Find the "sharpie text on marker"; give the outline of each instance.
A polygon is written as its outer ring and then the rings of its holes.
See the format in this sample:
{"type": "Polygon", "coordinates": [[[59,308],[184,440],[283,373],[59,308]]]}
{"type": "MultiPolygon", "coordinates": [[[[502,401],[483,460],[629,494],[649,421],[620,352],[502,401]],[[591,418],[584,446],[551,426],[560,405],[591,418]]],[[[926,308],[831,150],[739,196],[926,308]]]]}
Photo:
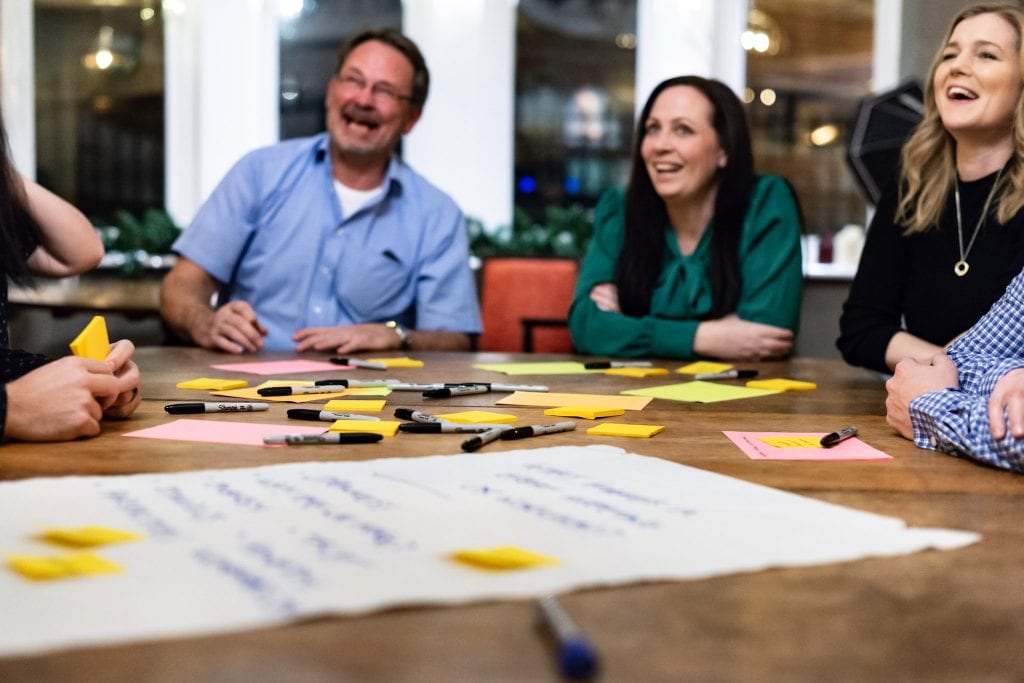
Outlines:
{"type": "Polygon", "coordinates": [[[858,433],[857,427],[853,426],[849,426],[828,434],[821,438],[820,445],[825,448],[830,448],[835,446],[844,441],[857,435],[858,433]]]}
{"type": "Polygon", "coordinates": [[[335,393],[344,392],[347,388],[346,386],[336,385],[324,385],[320,386],[278,386],[259,388],[256,392],[262,396],[282,396],[312,394],[335,393]]]}
{"type": "Polygon", "coordinates": [[[329,432],[321,434],[302,434],[268,435],[263,438],[264,443],[270,445],[276,445],[280,444],[291,445],[347,444],[357,444],[378,442],[384,437],[380,434],[376,433],[352,432],[329,432]]]}
{"type": "Polygon", "coordinates": [[[486,444],[498,439],[504,432],[508,431],[513,428],[508,425],[497,425],[492,429],[480,433],[464,441],[461,445],[462,450],[468,452],[474,451],[486,444]]]}
{"type": "Polygon", "coordinates": [[[319,421],[353,420],[374,421],[379,421],[380,417],[343,412],[331,411],[321,411],[309,409],[291,409],[287,411],[287,416],[292,419],[310,420],[319,421]]]}
{"type": "Polygon", "coordinates": [[[195,414],[217,412],[243,412],[261,411],[269,409],[269,404],[260,402],[227,402],[223,403],[213,402],[194,402],[190,403],[169,404],[164,406],[165,411],[171,414],[195,414]]]}

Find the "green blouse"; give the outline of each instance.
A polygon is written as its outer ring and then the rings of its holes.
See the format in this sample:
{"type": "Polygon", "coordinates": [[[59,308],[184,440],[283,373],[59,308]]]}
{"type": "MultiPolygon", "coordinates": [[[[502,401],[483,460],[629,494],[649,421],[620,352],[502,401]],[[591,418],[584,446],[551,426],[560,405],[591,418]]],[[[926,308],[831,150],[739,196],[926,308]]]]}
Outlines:
{"type": "MultiPolygon", "coordinates": [[[[581,353],[606,356],[694,358],[693,341],[698,325],[709,316],[712,306],[712,288],[709,276],[712,219],[692,255],[682,255],[671,227],[664,230],[667,256],[653,293],[649,313],[640,318],[599,310],[588,295],[596,284],[615,282],[616,263],[625,237],[623,189],[605,191],[595,210],[595,234],[583,261],[569,315],[569,326],[576,349],[581,353]]],[[[802,290],[802,276],[799,213],[795,199],[787,184],[779,176],[757,176],[740,237],[739,252],[741,287],[736,313],[742,319],[798,331],[802,290]]]]}

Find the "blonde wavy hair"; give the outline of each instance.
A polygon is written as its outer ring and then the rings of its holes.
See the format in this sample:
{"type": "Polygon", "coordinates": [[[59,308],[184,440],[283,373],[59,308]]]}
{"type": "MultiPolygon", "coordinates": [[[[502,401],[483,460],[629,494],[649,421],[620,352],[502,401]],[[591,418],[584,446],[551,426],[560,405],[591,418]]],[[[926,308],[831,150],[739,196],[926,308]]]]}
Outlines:
{"type": "MultiPolygon", "coordinates": [[[[941,213],[956,180],[955,142],[941,121],[935,102],[934,77],[946,46],[957,25],[967,18],[990,13],[1000,16],[1013,27],[1017,35],[1018,62],[1024,75],[1024,11],[1020,6],[1003,3],[980,3],[965,8],[956,15],[931,65],[925,86],[924,101],[925,115],[901,151],[900,195],[895,218],[905,228],[905,234],[921,232],[937,226],[941,213]]],[[[1005,224],[1024,206],[1024,164],[1015,163],[1000,180],[1001,187],[997,216],[1000,223],[1005,224]]],[[[1013,158],[1024,158],[1024,90],[1015,107],[1013,130],[1014,151],[1013,158]]]]}

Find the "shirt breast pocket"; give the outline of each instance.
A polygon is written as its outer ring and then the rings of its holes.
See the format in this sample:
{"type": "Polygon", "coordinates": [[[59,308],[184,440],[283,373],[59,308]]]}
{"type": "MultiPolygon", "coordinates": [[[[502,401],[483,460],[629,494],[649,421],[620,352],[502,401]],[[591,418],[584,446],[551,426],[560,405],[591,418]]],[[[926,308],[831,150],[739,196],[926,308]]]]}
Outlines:
{"type": "Polygon", "coordinates": [[[376,321],[397,318],[412,305],[415,293],[413,267],[392,249],[386,249],[376,254],[364,254],[358,258],[344,259],[335,276],[335,287],[342,305],[361,321],[376,321]]]}

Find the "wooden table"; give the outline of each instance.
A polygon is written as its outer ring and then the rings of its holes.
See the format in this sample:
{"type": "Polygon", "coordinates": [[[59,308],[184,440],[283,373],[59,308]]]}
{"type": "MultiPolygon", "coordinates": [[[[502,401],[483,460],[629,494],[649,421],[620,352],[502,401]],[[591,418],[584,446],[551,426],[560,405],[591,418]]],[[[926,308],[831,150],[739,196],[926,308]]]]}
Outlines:
{"type": "MultiPolygon", "coordinates": [[[[657,583],[581,591],[564,597],[563,605],[586,630],[602,657],[604,681],[753,680],[1017,680],[1024,677],[1024,587],[1024,478],[914,447],[891,432],[883,418],[884,387],[876,375],[829,360],[799,359],[756,365],[763,375],[817,381],[818,390],[706,405],[656,400],[643,412],[628,414],[629,421],[667,425],[654,439],[603,439],[623,448],[868,511],[898,517],[915,526],[937,526],[981,532],[984,541],[964,549],[794,569],[779,569],[694,581],[657,583]],[[855,423],[864,441],[896,458],[886,462],[809,462],[749,461],[721,431],[825,431],[855,423]]],[[[360,617],[316,619],[285,627],[207,637],[59,652],[35,657],[0,660],[0,681],[84,680],[233,681],[558,681],[548,646],[534,628],[534,607],[529,602],[495,602],[454,608],[407,608],[360,617]]],[[[69,444],[8,444],[0,447],[0,478],[179,471],[206,468],[245,467],[286,461],[337,458],[337,451],[321,448],[270,449],[119,438],[119,434],[167,421],[162,405],[171,400],[197,400],[203,393],[175,389],[176,380],[226,374],[209,370],[209,363],[240,360],[192,348],[142,348],[136,356],[144,375],[143,405],[130,421],[106,423],[102,436],[69,444]]],[[[500,376],[472,368],[473,363],[524,360],[500,354],[419,354],[426,368],[388,371],[387,375],[414,381],[495,380],[500,376]]],[[[380,443],[345,448],[346,459],[459,453],[460,435],[400,435],[380,443]]],[[[507,377],[508,382],[548,383],[554,391],[616,393],[622,389],[685,380],[680,375],[642,380],[598,375],[507,377]]],[[[388,397],[387,416],[395,406],[489,408],[501,394],[470,395],[434,403],[404,391],[388,397]]],[[[536,446],[596,443],[581,430],[544,437],[536,446]]],[[[294,404],[274,404],[268,412],[230,418],[287,423],[285,411],[294,404]]],[[[539,408],[504,408],[526,424],[549,421],[539,408]]],[[[523,441],[487,445],[480,453],[524,447],[523,441]]],[[[338,376],[381,376],[364,369],[338,376]]],[[[541,355],[528,360],[565,359],[541,355]]]]}

